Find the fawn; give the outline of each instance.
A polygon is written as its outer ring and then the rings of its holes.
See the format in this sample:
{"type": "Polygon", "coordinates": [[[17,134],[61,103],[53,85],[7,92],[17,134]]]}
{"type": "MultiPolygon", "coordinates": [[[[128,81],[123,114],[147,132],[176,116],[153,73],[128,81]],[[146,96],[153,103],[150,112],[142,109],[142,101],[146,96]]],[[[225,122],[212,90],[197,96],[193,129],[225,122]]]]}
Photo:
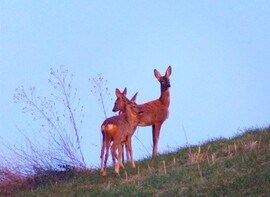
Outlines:
{"type": "MultiPolygon", "coordinates": [[[[144,113],[138,108],[136,103],[131,101],[124,96],[117,88],[116,93],[117,99],[121,100],[122,106],[120,109],[124,112],[118,115],[108,118],[103,122],[101,126],[101,130],[103,138],[100,159],[101,157],[101,170],[102,176],[106,176],[106,166],[109,152],[109,148],[111,148],[111,153],[116,175],[119,175],[119,167],[124,167],[122,160],[122,146],[125,142],[126,145],[128,154],[129,154],[132,167],[135,168],[135,164],[133,159],[131,141],[131,137],[135,130],[139,122],[139,116],[144,113]],[[116,150],[118,150],[118,154],[117,156],[116,150]],[[105,154],[105,159],[104,156],[104,151],[106,151],[105,154]],[[111,145],[112,140],[113,144],[111,145]]],[[[136,94],[134,97],[136,98],[136,94]]]]}
{"type": "MultiPolygon", "coordinates": [[[[159,136],[161,127],[164,121],[168,118],[169,114],[169,110],[168,110],[170,103],[170,93],[169,88],[171,87],[169,78],[172,72],[172,70],[171,66],[169,66],[166,71],[164,76],[161,76],[159,72],[155,69],[154,70],[154,74],[160,83],[161,87],[161,93],[160,98],[146,103],[138,105],[139,109],[143,111],[143,113],[139,118],[139,122],[138,126],[152,126],[153,147],[152,156],[153,158],[157,155],[159,136]]],[[[123,101],[119,99],[115,101],[118,105],[124,105],[121,103],[117,103],[118,102],[123,102],[123,101]]]]}
{"type": "MultiPolygon", "coordinates": [[[[115,103],[114,107],[112,111],[115,112],[119,111],[119,114],[126,113],[125,105],[124,101],[120,96],[115,102],[115,103]]],[[[127,146],[125,143],[126,155],[126,160],[129,161],[129,152],[127,150],[127,146]]],[[[130,99],[131,102],[135,102],[136,101],[137,93],[130,99]]],[[[125,97],[127,93],[127,89],[125,88],[122,93],[125,97]]],[[[122,161],[124,161],[124,155],[122,155],[122,161]]],[[[122,149],[124,153],[124,146],[122,146],[122,149]]],[[[132,134],[133,135],[135,131],[136,128],[135,128],[132,134]]]]}

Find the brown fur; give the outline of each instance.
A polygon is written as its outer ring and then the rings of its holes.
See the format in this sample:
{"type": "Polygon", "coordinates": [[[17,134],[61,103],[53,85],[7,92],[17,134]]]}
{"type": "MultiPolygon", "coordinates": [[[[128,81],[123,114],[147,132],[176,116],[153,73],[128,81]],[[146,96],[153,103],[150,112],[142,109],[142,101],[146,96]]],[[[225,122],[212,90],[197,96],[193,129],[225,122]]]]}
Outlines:
{"type": "MultiPolygon", "coordinates": [[[[156,157],[158,149],[158,144],[160,132],[161,127],[164,121],[168,118],[169,114],[170,96],[169,87],[170,89],[170,81],[169,77],[170,77],[172,71],[171,66],[169,66],[166,71],[165,75],[161,76],[159,72],[155,69],[154,72],[155,77],[157,78],[161,85],[161,93],[160,98],[146,103],[144,104],[138,105],[139,109],[143,111],[143,113],[139,118],[139,126],[152,126],[153,148],[152,157],[156,157]]],[[[122,101],[120,100],[116,100],[116,103],[122,101]]],[[[122,105],[120,102],[118,105],[122,105]]]]}
{"type": "MultiPolygon", "coordinates": [[[[125,104],[122,98],[120,96],[115,102],[115,103],[114,107],[112,111],[115,112],[119,111],[119,114],[126,113],[125,104]]],[[[125,142],[126,156],[126,160],[129,161],[130,161],[129,152],[127,150],[128,148],[126,143],[125,142]]],[[[137,95],[137,92],[131,99],[130,101],[135,103],[137,95]]],[[[127,89],[125,88],[122,93],[125,97],[127,93],[127,89]]],[[[124,163],[124,154],[122,154],[122,160],[124,163]]],[[[123,153],[124,151],[124,144],[122,147],[123,153]]],[[[135,131],[135,128],[132,134],[133,135],[135,131]]],[[[137,120],[134,121],[138,122],[138,118],[137,120]]]]}
{"type": "Polygon", "coordinates": [[[111,142],[113,141],[113,144],[111,146],[111,153],[114,165],[115,165],[115,173],[119,175],[119,167],[124,167],[121,159],[122,155],[122,144],[126,144],[127,151],[130,157],[131,161],[132,167],[135,167],[135,164],[133,160],[131,141],[131,137],[133,134],[139,122],[138,116],[142,113],[139,109],[137,105],[129,100],[116,88],[116,94],[117,98],[122,100],[123,105],[122,109],[123,113],[119,114],[118,116],[114,116],[109,118],[105,120],[101,126],[101,130],[103,137],[102,147],[101,152],[101,172],[103,176],[106,176],[106,165],[108,157],[108,154],[111,142]],[[106,149],[105,158],[104,157],[104,152],[106,149]],[[118,154],[117,156],[116,150],[118,150],[118,154]],[[116,161],[114,161],[117,160],[117,164],[116,161]]]}

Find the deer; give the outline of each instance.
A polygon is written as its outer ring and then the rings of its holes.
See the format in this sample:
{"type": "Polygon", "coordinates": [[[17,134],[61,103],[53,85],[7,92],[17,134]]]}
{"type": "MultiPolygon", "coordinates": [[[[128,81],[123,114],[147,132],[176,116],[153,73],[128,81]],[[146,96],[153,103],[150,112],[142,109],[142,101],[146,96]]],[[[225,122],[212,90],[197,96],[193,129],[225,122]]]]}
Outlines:
{"type": "MultiPolygon", "coordinates": [[[[143,111],[143,113],[139,118],[139,122],[138,126],[152,126],[152,136],[153,144],[152,157],[153,159],[156,155],[157,157],[158,148],[158,144],[160,133],[161,127],[164,122],[169,116],[170,94],[169,88],[171,87],[170,82],[170,78],[169,78],[172,72],[172,70],[171,66],[169,66],[166,71],[164,76],[160,76],[162,75],[155,69],[154,70],[154,75],[160,83],[161,93],[159,98],[155,100],[142,104],[138,105],[139,109],[143,111]]],[[[123,105],[123,104],[119,102],[123,102],[123,101],[119,99],[115,101],[117,105],[123,105]]]]}
{"type": "MultiPolygon", "coordinates": [[[[115,104],[112,111],[114,112],[118,112],[119,110],[119,114],[126,113],[124,100],[120,97],[119,96],[115,102],[115,104]]],[[[130,99],[131,102],[135,102],[136,101],[137,93],[130,99]]],[[[125,97],[127,94],[127,88],[125,88],[122,92],[122,93],[125,97]]],[[[131,160],[129,158],[129,154],[126,150],[126,159],[127,161],[131,160]]],[[[124,151],[124,146],[125,144],[125,148],[127,151],[127,146],[125,143],[122,147],[123,153],[124,151]]],[[[124,155],[122,155],[122,161],[124,161],[124,155]]],[[[133,135],[136,129],[135,128],[132,134],[133,135]]]]}
{"type": "Polygon", "coordinates": [[[129,158],[130,156],[131,167],[134,168],[136,167],[133,157],[131,141],[131,138],[139,122],[139,116],[144,113],[140,110],[135,102],[137,94],[130,100],[125,97],[125,95],[120,92],[119,89],[116,89],[117,100],[121,100],[121,106],[115,104],[113,111],[121,109],[123,111],[119,115],[108,118],[102,123],[101,128],[102,137],[103,137],[102,141],[101,156],[100,154],[101,162],[101,172],[102,176],[106,176],[106,169],[107,161],[109,153],[109,149],[111,150],[111,154],[114,166],[115,175],[119,175],[119,167],[124,168],[122,161],[122,147],[125,143],[129,158]],[[104,156],[104,150],[105,152],[105,159],[104,156]],[[118,150],[118,156],[116,151],[118,150]]]}

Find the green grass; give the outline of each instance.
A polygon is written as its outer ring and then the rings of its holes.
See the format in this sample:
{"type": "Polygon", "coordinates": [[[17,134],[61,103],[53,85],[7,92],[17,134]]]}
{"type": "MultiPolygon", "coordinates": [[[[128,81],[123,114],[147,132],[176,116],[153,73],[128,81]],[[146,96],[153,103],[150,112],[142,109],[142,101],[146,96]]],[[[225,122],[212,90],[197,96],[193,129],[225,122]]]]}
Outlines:
{"type": "Polygon", "coordinates": [[[35,196],[76,196],[80,197],[97,196],[119,197],[124,196],[201,196],[270,196],[270,127],[258,129],[250,129],[235,137],[230,139],[216,139],[205,143],[200,146],[186,147],[171,153],[160,155],[154,159],[147,159],[136,162],[137,168],[132,170],[127,164],[125,169],[120,171],[120,177],[115,176],[112,167],[108,169],[107,177],[102,177],[98,170],[75,171],[59,179],[50,177],[38,182],[33,189],[21,189],[13,193],[12,196],[28,197],[35,196]]]}

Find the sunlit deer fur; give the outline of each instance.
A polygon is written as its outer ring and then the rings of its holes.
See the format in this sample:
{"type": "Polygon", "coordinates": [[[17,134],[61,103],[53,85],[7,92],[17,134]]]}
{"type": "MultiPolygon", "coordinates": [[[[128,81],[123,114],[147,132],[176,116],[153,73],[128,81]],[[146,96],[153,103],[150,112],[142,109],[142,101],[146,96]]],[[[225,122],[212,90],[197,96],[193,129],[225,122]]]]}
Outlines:
{"type": "MultiPolygon", "coordinates": [[[[115,112],[119,111],[119,114],[124,113],[126,113],[126,109],[125,109],[126,107],[124,101],[122,97],[118,97],[116,101],[115,100],[115,104],[114,107],[112,111],[115,112]]],[[[130,161],[129,152],[127,151],[127,147],[128,149],[126,142],[122,147],[123,153],[124,151],[124,146],[125,144],[126,156],[126,160],[129,161],[130,161]]],[[[130,101],[135,103],[136,102],[137,92],[130,100],[130,101]]],[[[125,97],[127,93],[127,89],[125,88],[122,93],[125,97]]],[[[124,154],[122,154],[122,160],[124,163],[124,154]]],[[[135,128],[132,134],[133,135],[135,131],[136,128],[135,128]]],[[[138,120],[134,120],[137,122],[138,122],[138,120]]],[[[136,116],[135,118],[137,118],[136,116]]]]}
{"type": "Polygon", "coordinates": [[[143,113],[134,102],[132,102],[125,97],[117,88],[116,93],[117,98],[124,102],[123,113],[116,116],[111,117],[105,120],[101,126],[101,130],[103,137],[101,152],[101,170],[102,176],[106,176],[106,166],[109,152],[109,148],[111,149],[111,153],[115,170],[115,172],[118,176],[119,172],[119,167],[124,167],[121,159],[122,155],[122,146],[125,142],[130,158],[131,164],[135,169],[135,164],[133,160],[131,141],[131,137],[135,130],[138,124],[139,120],[139,116],[143,113]],[[105,159],[104,156],[104,150],[105,152],[105,159]],[[118,149],[118,155],[116,152],[118,149]],[[111,142],[113,142],[112,144],[111,146],[111,142]],[[117,159],[117,164],[116,162],[117,159]]]}
{"type": "MultiPolygon", "coordinates": [[[[169,88],[171,87],[169,78],[172,72],[172,70],[171,66],[169,66],[166,71],[165,75],[161,76],[159,72],[155,69],[154,70],[154,74],[160,83],[161,87],[161,93],[160,98],[153,101],[148,102],[144,104],[138,105],[138,106],[143,112],[143,113],[139,118],[139,125],[137,126],[152,126],[153,147],[152,156],[154,158],[157,154],[158,148],[158,144],[160,132],[161,127],[164,121],[168,118],[169,114],[169,110],[168,110],[170,103],[170,95],[169,88]]],[[[119,98],[116,102],[122,102],[119,98]]],[[[118,103],[118,105],[123,105],[120,103],[118,103]]]]}

